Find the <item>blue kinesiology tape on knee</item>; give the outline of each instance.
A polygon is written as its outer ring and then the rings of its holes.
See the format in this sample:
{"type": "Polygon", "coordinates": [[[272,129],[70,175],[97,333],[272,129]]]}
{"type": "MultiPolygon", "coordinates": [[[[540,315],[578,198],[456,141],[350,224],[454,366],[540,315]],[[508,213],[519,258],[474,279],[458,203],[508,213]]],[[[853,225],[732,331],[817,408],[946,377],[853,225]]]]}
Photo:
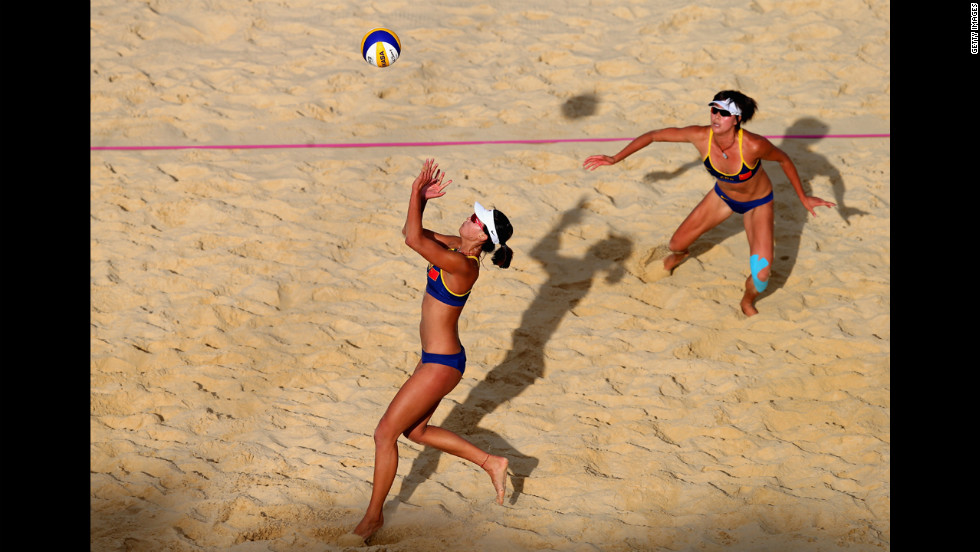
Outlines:
{"type": "Polygon", "coordinates": [[[765,290],[768,284],[768,279],[764,281],[759,280],[758,275],[761,270],[770,265],[767,260],[756,255],[752,255],[750,258],[750,268],[753,282],[757,292],[761,292],[765,290]]]}

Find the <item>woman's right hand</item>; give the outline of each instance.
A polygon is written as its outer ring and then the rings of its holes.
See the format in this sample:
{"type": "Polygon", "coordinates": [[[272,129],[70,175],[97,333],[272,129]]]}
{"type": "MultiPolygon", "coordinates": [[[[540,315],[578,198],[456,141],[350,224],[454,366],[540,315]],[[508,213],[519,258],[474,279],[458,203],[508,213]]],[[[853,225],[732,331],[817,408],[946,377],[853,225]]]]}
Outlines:
{"type": "Polygon", "coordinates": [[[587,158],[583,163],[583,167],[588,170],[595,170],[597,167],[607,165],[612,165],[616,163],[613,157],[605,155],[594,155],[587,158]]]}

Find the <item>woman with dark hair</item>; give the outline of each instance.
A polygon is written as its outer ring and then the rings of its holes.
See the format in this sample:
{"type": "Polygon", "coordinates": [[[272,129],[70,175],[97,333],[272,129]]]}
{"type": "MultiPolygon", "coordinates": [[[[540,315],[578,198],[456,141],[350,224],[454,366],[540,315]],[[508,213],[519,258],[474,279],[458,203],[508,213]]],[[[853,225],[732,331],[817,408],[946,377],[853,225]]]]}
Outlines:
{"type": "Polygon", "coordinates": [[[663,260],[663,268],[669,272],[681,263],[689,253],[688,247],[699,237],[725,220],[733,213],[742,214],[750,251],[750,272],[740,306],[744,314],[751,316],[758,312],[754,305],[756,298],[768,285],[774,247],[774,219],[772,183],[761,164],[762,160],[778,162],[804,207],[814,216],[816,206],[835,207],[834,203],[804,193],[796,167],[786,153],[762,136],[742,129],[741,124],[750,120],[758,108],[755,100],[737,91],[727,90],[717,93],[709,104],[711,108],[710,125],[652,130],[634,139],[614,156],[592,155],[583,162],[584,169],[594,170],[599,166],[615,164],[653,142],[689,142],[698,149],[706,169],[717,182],[675,231],[668,245],[670,252],[663,260]]]}
{"type": "Polygon", "coordinates": [[[397,392],[378,424],[374,434],[376,452],[372,493],[366,513],[353,532],[365,541],[384,525],[382,508],[395,476],[398,463],[397,438],[402,435],[419,444],[434,447],[474,463],[488,474],[494,487],[498,505],[503,503],[508,459],[482,450],[462,437],[446,429],[429,425],[429,421],[441,400],[458,385],[465,370],[466,356],[458,335],[458,319],[480,272],[480,254],[493,252],[492,262],[503,269],[509,267],[514,252],[505,244],[514,231],[507,217],[498,210],[488,210],[478,203],[474,204],[475,212],[460,225],[459,235],[443,235],[422,227],[422,215],[427,201],[443,196],[451,180],[442,184],[444,174],[431,159],[427,159],[412,186],[407,218],[402,231],[407,245],[428,261],[426,292],[423,296],[420,322],[421,358],[413,373],[397,392]]]}

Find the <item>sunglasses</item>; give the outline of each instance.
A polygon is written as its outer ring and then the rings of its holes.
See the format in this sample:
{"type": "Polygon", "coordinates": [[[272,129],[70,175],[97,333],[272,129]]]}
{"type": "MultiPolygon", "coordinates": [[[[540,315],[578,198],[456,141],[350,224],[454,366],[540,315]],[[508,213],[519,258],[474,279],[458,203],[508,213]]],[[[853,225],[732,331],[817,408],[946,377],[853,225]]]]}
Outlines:
{"type": "Polygon", "coordinates": [[[488,231],[485,224],[481,221],[475,213],[470,216],[470,221],[476,224],[480,225],[483,230],[484,233],[488,233],[488,231]]]}
{"type": "Polygon", "coordinates": [[[726,117],[731,117],[732,115],[729,111],[716,108],[716,107],[712,106],[711,109],[712,114],[718,114],[723,117],[728,118],[726,117]]]}

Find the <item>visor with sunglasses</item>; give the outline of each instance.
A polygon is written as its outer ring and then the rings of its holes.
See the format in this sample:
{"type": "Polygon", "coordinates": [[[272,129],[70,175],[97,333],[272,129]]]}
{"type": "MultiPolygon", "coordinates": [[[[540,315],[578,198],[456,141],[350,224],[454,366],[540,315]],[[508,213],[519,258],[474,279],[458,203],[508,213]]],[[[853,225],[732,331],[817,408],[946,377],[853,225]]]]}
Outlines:
{"type": "Polygon", "coordinates": [[[708,105],[712,107],[712,114],[719,114],[724,117],[729,117],[733,115],[740,116],[742,112],[736,103],[730,99],[726,99],[722,100],[716,100],[709,103],[708,105]]]}

